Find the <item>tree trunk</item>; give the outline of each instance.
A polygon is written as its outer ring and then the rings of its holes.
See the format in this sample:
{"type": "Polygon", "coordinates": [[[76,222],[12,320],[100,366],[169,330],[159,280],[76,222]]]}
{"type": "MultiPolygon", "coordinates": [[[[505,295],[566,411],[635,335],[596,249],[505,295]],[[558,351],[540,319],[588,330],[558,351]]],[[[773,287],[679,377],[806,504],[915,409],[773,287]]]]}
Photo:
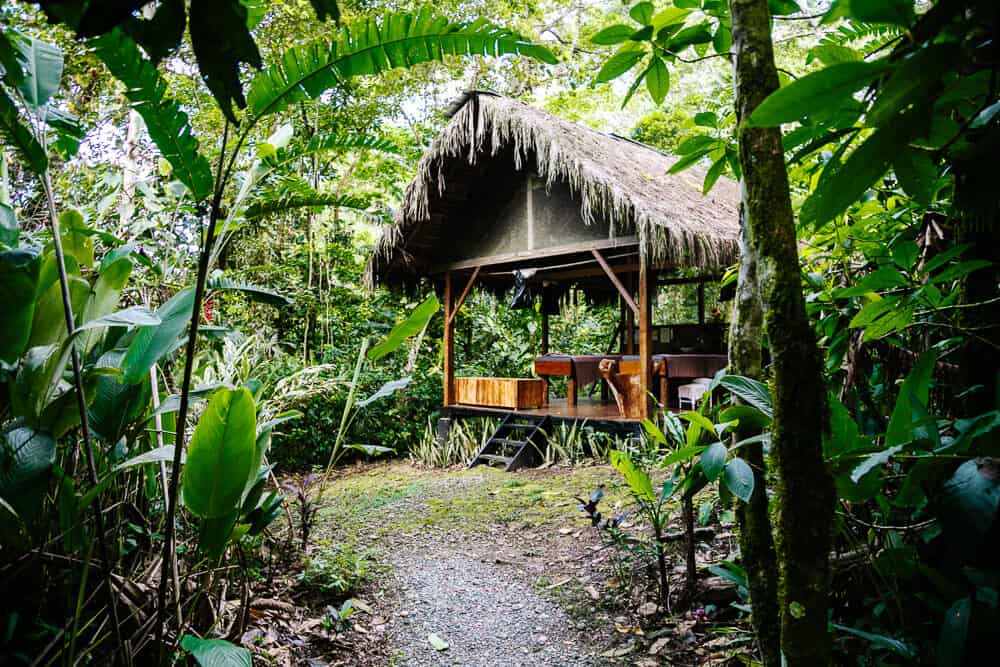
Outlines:
{"type": "MultiPolygon", "coordinates": [[[[746,213],[752,247],[757,256],[759,282],[764,311],[764,328],[772,356],[774,417],[772,425],[772,451],[778,479],[777,553],[779,557],[781,646],[784,662],[791,667],[824,665],[829,663],[829,640],[827,629],[828,558],[833,521],[834,487],[822,457],[822,435],[828,420],[822,364],[812,328],[805,311],[797,249],[796,232],[779,128],[756,128],[741,124],[739,131],[739,151],[743,171],[746,213]]],[[[735,95],[738,118],[744,119],[778,84],[771,37],[771,19],[767,0],[730,0],[733,38],[735,95]]]]}
{"type": "MultiPolygon", "coordinates": [[[[742,563],[747,571],[752,610],[752,620],[759,646],[764,667],[776,667],[781,664],[779,607],[777,597],[778,582],[776,557],[766,487],[766,467],[762,443],[743,446],[741,455],[753,469],[755,479],[754,490],[749,502],[738,504],[736,514],[742,563]]],[[[729,340],[729,369],[731,373],[759,379],[762,374],[762,351],[761,347],[763,315],[757,278],[756,256],[750,243],[749,231],[744,208],[740,207],[740,265],[729,340]]],[[[745,438],[753,434],[737,430],[733,440],[745,438]]]]}

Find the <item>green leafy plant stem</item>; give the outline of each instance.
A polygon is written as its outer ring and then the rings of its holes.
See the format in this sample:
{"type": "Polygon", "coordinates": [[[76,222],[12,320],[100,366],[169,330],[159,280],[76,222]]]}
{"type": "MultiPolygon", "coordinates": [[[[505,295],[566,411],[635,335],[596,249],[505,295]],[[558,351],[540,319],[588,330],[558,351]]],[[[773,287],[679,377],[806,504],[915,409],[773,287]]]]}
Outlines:
{"type": "MultiPolygon", "coordinates": [[[[118,664],[124,649],[117,606],[117,595],[112,584],[112,563],[107,543],[107,533],[105,528],[103,507],[99,492],[94,500],[93,510],[105,586],[108,595],[112,626],[116,644],[116,650],[113,654],[114,664],[118,664]]],[[[41,174],[47,203],[67,331],[72,332],[76,330],[59,224],[50,175],[47,170],[41,174]]],[[[75,340],[70,340],[74,387],[80,419],[80,427],[90,482],[95,488],[99,483],[97,469],[95,461],[79,353],[75,340]]]]}
{"type": "MultiPolygon", "coordinates": [[[[181,462],[186,436],[186,425],[200,316],[205,293],[211,255],[216,233],[216,227],[221,215],[221,205],[225,182],[221,177],[229,136],[230,125],[228,119],[224,126],[217,170],[216,186],[209,212],[209,220],[200,252],[191,320],[185,354],[185,361],[180,396],[180,403],[176,418],[175,446],[166,504],[166,521],[156,613],[155,634],[160,654],[160,663],[164,661],[165,646],[163,641],[166,616],[166,603],[169,572],[176,555],[173,544],[174,540],[181,462]]],[[[244,132],[229,161],[230,167],[235,160],[244,137],[244,132]]]]}

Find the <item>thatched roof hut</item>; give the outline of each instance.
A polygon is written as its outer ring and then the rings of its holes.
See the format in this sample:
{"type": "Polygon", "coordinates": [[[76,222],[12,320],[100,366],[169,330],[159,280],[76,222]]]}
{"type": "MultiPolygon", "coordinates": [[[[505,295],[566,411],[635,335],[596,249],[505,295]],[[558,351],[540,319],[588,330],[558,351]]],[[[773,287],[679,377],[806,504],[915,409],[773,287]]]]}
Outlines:
{"type": "MultiPolygon", "coordinates": [[[[468,92],[451,106],[450,121],[419,162],[417,177],[408,187],[394,224],[386,229],[368,267],[369,283],[413,287],[423,277],[435,278],[445,272],[474,266],[518,268],[565,262],[595,247],[624,258],[629,250],[657,269],[702,269],[711,273],[737,261],[739,185],[722,178],[707,196],[702,193],[704,170],[696,167],[674,175],[666,173],[676,158],[627,138],[601,133],[511,99],[485,92],[468,92]]],[[[501,274],[484,273],[481,279],[495,278],[501,274]]]]}

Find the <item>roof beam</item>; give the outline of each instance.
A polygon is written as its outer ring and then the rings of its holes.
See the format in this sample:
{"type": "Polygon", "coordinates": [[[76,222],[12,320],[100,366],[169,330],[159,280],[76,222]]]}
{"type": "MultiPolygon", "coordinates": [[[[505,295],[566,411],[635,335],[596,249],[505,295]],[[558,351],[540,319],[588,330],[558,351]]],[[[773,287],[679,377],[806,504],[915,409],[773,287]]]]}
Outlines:
{"type": "Polygon", "coordinates": [[[612,283],[615,286],[625,302],[635,314],[638,314],[639,309],[631,295],[608,264],[598,249],[590,249],[593,255],[612,283]]]}
{"type": "Polygon", "coordinates": [[[466,298],[481,270],[481,266],[476,266],[458,299],[451,311],[447,321],[447,325],[451,325],[452,322],[462,306],[466,298]]]}

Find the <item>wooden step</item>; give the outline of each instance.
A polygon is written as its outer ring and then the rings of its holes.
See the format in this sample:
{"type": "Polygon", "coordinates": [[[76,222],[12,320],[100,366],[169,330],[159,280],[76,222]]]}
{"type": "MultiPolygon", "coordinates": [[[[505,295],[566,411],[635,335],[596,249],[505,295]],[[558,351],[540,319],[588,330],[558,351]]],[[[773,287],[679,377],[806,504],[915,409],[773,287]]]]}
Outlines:
{"type": "Polygon", "coordinates": [[[509,465],[513,458],[504,456],[487,454],[482,454],[478,456],[478,459],[494,462],[499,462],[504,464],[509,465]]]}
{"type": "Polygon", "coordinates": [[[518,440],[503,438],[492,438],[491,442],[501,445],[506,446],[521,447],[529,443],[524,440],[518,440]]]}

